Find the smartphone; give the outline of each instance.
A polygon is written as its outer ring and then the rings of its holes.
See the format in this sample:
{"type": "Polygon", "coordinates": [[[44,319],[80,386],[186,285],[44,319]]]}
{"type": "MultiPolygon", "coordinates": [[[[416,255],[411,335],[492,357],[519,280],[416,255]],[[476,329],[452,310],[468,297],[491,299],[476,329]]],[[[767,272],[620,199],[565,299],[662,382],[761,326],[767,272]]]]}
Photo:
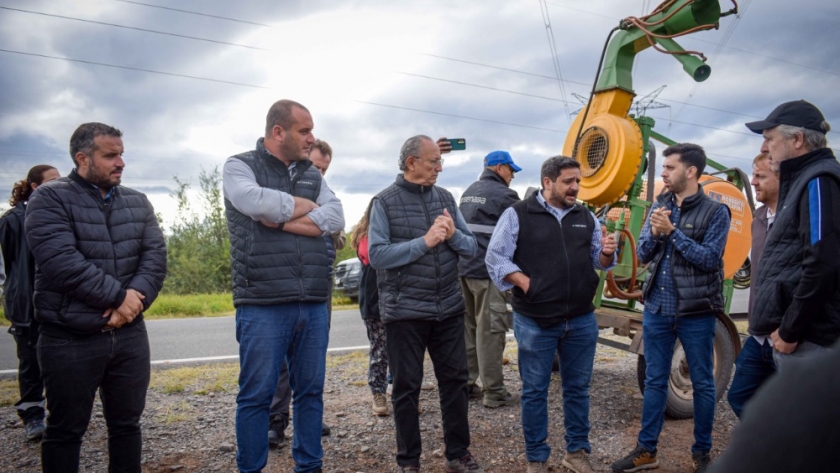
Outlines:
{"type": "Polygon", "coordinates": [[[466,149],[466,143],[465,139],[461,138],[452,138],[448,140],[451,146],[451,150],[453,151],[464,150],[466,149]]]}

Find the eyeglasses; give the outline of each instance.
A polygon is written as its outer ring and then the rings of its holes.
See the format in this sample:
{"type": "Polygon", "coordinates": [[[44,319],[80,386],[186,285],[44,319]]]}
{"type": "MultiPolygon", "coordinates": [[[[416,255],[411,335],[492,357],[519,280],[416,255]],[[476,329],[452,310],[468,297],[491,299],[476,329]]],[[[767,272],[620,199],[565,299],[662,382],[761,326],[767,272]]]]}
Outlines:
{"type": "Polygon", "coordinates": [[[428,159],[416,156],[415,157],[416,159],[421,160],[428,162],[434,166],[432,167],[436,167],[439,165],[443,165],[445,160],[442,158],[432,159],[428,159]]]}

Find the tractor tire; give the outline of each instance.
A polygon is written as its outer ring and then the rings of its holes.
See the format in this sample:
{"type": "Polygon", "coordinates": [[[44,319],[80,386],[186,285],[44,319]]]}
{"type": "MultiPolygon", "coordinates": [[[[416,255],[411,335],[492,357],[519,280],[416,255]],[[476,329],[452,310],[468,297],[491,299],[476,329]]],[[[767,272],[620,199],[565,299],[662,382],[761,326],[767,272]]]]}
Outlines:
{"type": "MultiPolygon", "coordinates": [[[[678,339],[675,346],[666,402],[666,413],[670,418],[681,419],[690,418],[694,416],[693,391],[686,360],[681,344],[678,339]]],[[[729,384],[734,366],[734,351],[733,342],[724,324],[717,320],[714,339],[714,376],[716,396],[716,402],[722,398],[729,384]]],[[[639,355],[637,366],[637,378],[640,390],[644,394],[645,384],[646,363],[644,355],[639,355]]]]}

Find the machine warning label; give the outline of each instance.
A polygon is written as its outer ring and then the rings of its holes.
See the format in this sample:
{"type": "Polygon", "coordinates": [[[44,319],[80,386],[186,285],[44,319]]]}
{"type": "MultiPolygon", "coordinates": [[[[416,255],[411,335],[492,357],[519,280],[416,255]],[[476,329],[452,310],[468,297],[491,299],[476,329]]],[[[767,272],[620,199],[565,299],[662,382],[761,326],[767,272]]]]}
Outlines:
{"type": "Polygon", "coordinates": [[[745,205],[744,201],[738,199],[727,195],[718,193],[713,191],[709,191],[708,196],[717,201],[721,202],[727,205],[733,212],[737,212],[738,214],[743,215],[745,205]]]}

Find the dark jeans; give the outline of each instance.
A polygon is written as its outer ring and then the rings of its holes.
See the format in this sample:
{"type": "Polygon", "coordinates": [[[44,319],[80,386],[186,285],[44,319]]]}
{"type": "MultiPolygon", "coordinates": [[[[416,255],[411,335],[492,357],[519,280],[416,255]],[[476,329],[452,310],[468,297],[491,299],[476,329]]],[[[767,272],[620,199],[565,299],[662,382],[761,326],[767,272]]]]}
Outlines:
{"type": "Polygon", "coordinates": [[[762,384],[776,372],[776,367],[773,355],[773,347],[769,338],[765,339],[764,344],[760,345],[754,337],[750,336],[745,342],[736,362],[736,371],[730,388],[728,392],[728,401],[734,413],[740,418],[745,405],[752,397],[762,384]]]}
{"type": "Polygon", "coordinates": [[[268,457],[269,411],[272,397],[275,393],[282,364],[288,360],[294,409],[292,451],[296,473],[308,473],[321,470],[322,464],[321,430],[323,411],[323,391],[328,340],[328,326],[325,302],[293,302],[268,306],[240,305],[236,311],[236,336],[239,343],[240,367],[236,417],[237,453],[237,465],[241,473],[259,473],[266,466],[268,457]]]}
{"type": "Polygon", "coordinates": [[[390,322],[385,325],[389,363],[393,377],[392,399],[398,451],[396,458],[398,464],[403,466],[419,464],[422,448],[418,414],[418,401],[423,375],[424,354],[428,350],[439,387],[440,406],[442,413],[446,460],[453,460],[467,455],[470,442],[468,419],[468,371],[467,367],[463,315],[449,317],[441,321],[417,321],[413,320],[390,322]]]}
{"type": "Polygon", "coordinates": [[[133,326],[99,333],[80,339],[58,338],[42,334],[38,346],[38,356],[44,381],[49,412],[45,436],[42,442],[42,464],[44,473],[78,472],[81,443],[89,423],[96,393],[98,388],[108,432],[109,473],[140,472],[141,448],[142,444],[140,424],[150,377],[150,349],[145,325],[143,321],[133,326]]]}
{"type": "Polygon", "coordinates": [[[276,426],[280,429],[278,433],[283,432],[289,424],[290,416],[291,390],[289,383],[289,374],[287,362],[284,360],[281,370],[277,387],[273,396],[270,407],[270,414],[269,423],[270,427],[276,426]]]}
{"type": "MultiPolygon", "coordinates": [[[[284,361],[276,389],[271,402],[269,414],[269,426],[279,428],[278,433],[282,433],[289,424],[290,418],[290,407],[292,395],[289,380],[289,373],[287,361],[284,361]]],[[[327,304],[328,328],[331,321],[332,301],[332,297],[328,297],[327,304]]],[[[332,294],[333,280],[331,275],[330,280],[330,289],[329,293],[332,294]]]]}
{"type": "Polygon", "coordinates": [[[20,399],[15,405],[18,414],[24,423],[34,420],[43,420],[45,415],[44,387],[37,358],[38,326],[37,321],[32,321],[30,327],[13,327],[8,331],[13,334],[17,350],[17,356],[19,361],[18,376],[20,399]]]}
{"type": "Polygon", "coordinates": [[[637,443],[649,450],[656,449],[664,421],[669,381],[676,340],[681,342],[685,354],[693,389],[694,411],[694,433],[695,441],[691,448],[693,453],[708,453],[712,445],[712,432],[716,399],[713,368],[713,348],[716,320],[714,316],[679,317],[667,316],[645,310],[643,314],[643,336],[646,367],[645,387],[641,422],[642,426],[637,443]]]}

